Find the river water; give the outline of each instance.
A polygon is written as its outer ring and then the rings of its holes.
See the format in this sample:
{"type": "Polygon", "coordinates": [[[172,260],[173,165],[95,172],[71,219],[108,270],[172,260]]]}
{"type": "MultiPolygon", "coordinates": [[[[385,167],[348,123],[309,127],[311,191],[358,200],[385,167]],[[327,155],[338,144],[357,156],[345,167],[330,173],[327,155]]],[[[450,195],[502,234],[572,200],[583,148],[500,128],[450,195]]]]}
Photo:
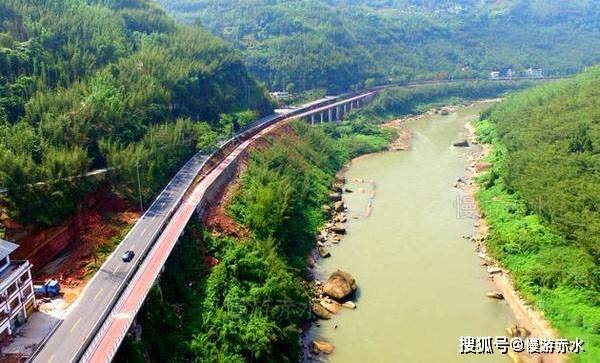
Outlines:
{"type": "Polygon", "coordinates": [[[348,185],[355,192],[344,194],[349,210],[348,233],[340,244],[329,247],[332,257],[320,260],[316,267],[316,274],[323,280],[337,268],[350,272],[357,280],[359,289],[354,300],[358,307],[355,311],[344,309],[330,321],[321,321],[308,332],[310,338],[321,338],[334,344],[335,352],[324,360],[337,362],[508,362],[508,358],[502,355],[470,356],[459,354],[460,336],[490,336],[505,335],[505,328],[515,321],[506,302],[487,298],[484,294],[493,288],[474,250],[474,244],[461,238],[465,234],[475,234],[474,221],[467,217],[471,203],[462,191],[453,187],[456,177],[467,175],[469,149],[451,147],[453,142],[464,137],[466,123],[478,116],[485,106],[480,105],[442,116],[437,115],[405,123],[413,134],[411,150],[376,154],[354,161],[347,172],[349,178],[362,179],[366,182],[351,181],[348,185]],[[366,209],[372,197],[372,208],[369,217],[366,209]]]}

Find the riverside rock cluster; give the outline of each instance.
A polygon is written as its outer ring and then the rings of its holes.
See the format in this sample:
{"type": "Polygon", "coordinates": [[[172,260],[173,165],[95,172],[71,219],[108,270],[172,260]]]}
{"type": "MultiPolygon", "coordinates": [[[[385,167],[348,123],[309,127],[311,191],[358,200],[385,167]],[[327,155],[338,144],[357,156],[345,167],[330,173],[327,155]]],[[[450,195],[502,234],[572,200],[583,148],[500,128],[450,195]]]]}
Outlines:
{"type": "MultiPolygon", "coordinates": [[[[358,287],[355,279],[350,273],[338,269],[330,275],[325,282],[314,280],[311,293],[311,310],[315,320],[329,320],[343,309],[356,309],[356,304],[351,300],[358,287]]],[[[320,258],[327,258],[332,255],[327,248],[332,245],[340,243],[342,237],[346,232],[345,224],[348,220],[347,209],[342,199],[342,193],[352,193],[350,188],[344,188],[345,178],[338,176],[329,196],[332,205],[323,205],[323,210],[330,215],[330,219],[316,235],[316,250],[320,258]]],[[[331,354],[335,347],[329,342],[319,340],[313,340],[310,345],[310,354],[331,354]]],[[[309,263],[310,268],[314,267],[314,257],[311,256],[309,263]]]]}

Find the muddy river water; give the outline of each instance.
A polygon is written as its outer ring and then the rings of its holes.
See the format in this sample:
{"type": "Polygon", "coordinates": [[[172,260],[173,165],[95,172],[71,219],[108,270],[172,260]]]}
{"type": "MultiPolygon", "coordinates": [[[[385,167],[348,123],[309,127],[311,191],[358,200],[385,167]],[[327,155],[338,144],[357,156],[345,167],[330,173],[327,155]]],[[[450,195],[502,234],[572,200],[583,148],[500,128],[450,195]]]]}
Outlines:
{"type": "Polygon", "coordinates": [[[337,268],[350,272],[357,280],[359,288],[355,299],[357,310],[344,309],[330,321],[321,321],[309,331],[309,337],[325,339],[335,345],[335,352],[324,360],[332,362],[509,362],[508,356],[467,356],[459,354],[460,336],[490,336],[505,335],[505,328],[515,321],[507,304],[484,296],[493,289],[471,243],[460,236],[475,233],[474,220],[469,218],[471,203],[462,190],[454,188],[456,177],[467,175],[469,148],[454,148],[451,143],[464,137],[466,123],[479,115],[485,105],[460,109],[447,116],[433,115],[420,120],[408,121],[405,125],[413,134],[411,150],[372,155],[354,161],[348,169],[349,186],[355,193],[346,193],[344,197],[349,209],[348,233],[340,244],[329,247],[332,257],[318,261],[316,275],[323,280],[337,268]],[[371,200],[372,210],[368,217],[367,206],[371,200]]]}

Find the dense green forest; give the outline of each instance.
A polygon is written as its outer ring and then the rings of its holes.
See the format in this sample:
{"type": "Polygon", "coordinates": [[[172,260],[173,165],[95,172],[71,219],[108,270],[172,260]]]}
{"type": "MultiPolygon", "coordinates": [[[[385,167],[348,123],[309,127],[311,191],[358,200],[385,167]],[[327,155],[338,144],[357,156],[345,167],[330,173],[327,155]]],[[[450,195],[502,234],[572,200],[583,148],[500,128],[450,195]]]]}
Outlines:
{"type": "Polygon", "coordinates": [[[0,186],[9,189],[2,197],[11,217],[26,224],[52,225],[75,211],[81,194],[98,187],[106,178],[70,178],[106,166],[115,168],[109,178],[114,189],[130,194],[135,165],[139,162],[145,182],[144,198],[150,198],[186,157],[199,148],[210,147],[219,132],[228,132],[236,114],[264,114],[270,112],[271,106],[262,87],[248,75],[240,55],[226,43],[198,27],[177,25],[155,2],[143,0],[88,1],[84,0],[56,1],[0,0],[0,186]]]}
{"type": "Polygon", "coordinates": [[[544,311],[554,325],[563,334],[572,338],[578,337],[584,340],[586,353],[580,357],[582,361],[597,362],[600,358],[600,227],[600,101],[597,94],[600,84],[600,68],[594,68],[572,80],[540,86],[510,98],[496,107],[477,124],[480,140],[494,144],[489,159],[495,166],[478,180],[482,186],[478,198],[483,212],[491,226],[488,243],[492,253],[512,271],[517,285],[526,298],[544,311]]]}
{"type": "Polygon", "coordinates": [[[422,79],[488,77],[491,70],[505,72],[512,68],[519,75],[529,68],[542,68],[546,75],[569,74],[600,61],[600,3],[595,1],[529,0],[494,1],[476,0],[441,1],[419,0],[302,0],[296,1],[274,0],[158,0],[164,7],[182,21],[200,23],[217,35],[232,42],[243,50],[249,69],[273,90],[301,91],[314,88],[324,88],[332,92],[361,87],[368,84],[422,79]]]}

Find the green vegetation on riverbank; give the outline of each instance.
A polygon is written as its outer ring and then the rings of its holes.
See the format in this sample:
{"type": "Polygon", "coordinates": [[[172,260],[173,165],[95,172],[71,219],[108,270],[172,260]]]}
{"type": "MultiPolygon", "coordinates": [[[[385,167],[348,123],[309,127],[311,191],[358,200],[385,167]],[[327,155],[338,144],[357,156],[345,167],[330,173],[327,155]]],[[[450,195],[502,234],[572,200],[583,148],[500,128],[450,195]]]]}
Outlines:
{"type": "Polygon", "coordinates": [[[600,163],[600,125],[597,117],[600,106],[596,91],[600,85],[600,69],[596,68],[585,73],[575,79],[541,86],[514,96],[496,107],[477,124],[478,137],[482,142],[491,143],[493,148],[488,158],[494,167],[479,178],[481,188],[477,195],[481,210],[491,227],[487,243],[491,254],[511,270],[517,287],[526,299],[541,309],[560,332],[570,338],[584,339],[586,352],[578,357],[583,362],[597,362],[600,358],[600,224],[600,213],[597,208],[600,201],[599,177],[600,163]]]}

